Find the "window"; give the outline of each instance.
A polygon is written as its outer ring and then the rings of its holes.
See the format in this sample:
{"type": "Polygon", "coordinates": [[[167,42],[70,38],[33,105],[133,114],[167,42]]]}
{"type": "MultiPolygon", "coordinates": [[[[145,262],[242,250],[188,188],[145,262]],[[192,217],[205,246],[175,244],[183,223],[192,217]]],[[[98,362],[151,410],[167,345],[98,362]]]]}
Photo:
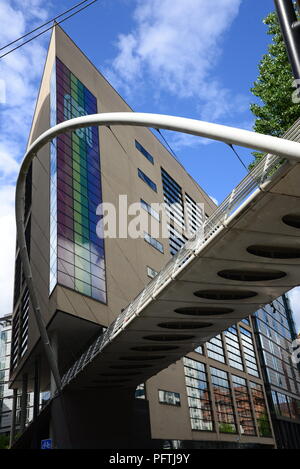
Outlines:
{"type": "Polygon", "coordinates": [[[244,355],[246,367],[247,372],[252,375],[255,376],[259,377],[259,375],[256,357],[255,352],[252,335],[249,331],[242,327],[240,327],[241,336],[244,355]]]}
{"type": "Polygon", "coordinates": [[[149,161],[153,164],[154,164],[154,160],[151,154],[136,140],[135,141],[135,146],[149,161]]]}
{"type": "Polygon", "coordinates": [[[139,385],[138,385],[135,392],[135,398],[141,399],[145,399],[145,384],[143,383],[139,385]]]}
{"type": "Polygon", "coordinates": [[[186,192],[185,197],[185,201],[186,205],[185,206],[187,218],[187,222],[188,228],[190,232],[194,232],[200,229],[204,222],[204,215],[203,204],[197,204],[186,192]]]}
{"type": "Polygon", "coordinates": [[[144,237],[145,241],[162,253],[164,252],[163,246],[159,241],[154,238],[151,237],[148,233],[144,232],[144,237]]]}
{"type": "Polygon", "coordinates": [[[147,176],[146,176],[144,172],[138,168],[138,175],[153,191],[157,192],[157,187],[155,183],[147,176]]]}
{"type": "Polygon", "coordinates": [[[267,412],[267,410],[262,387],[261,385],[250,381],[250,386],[254,407],[255,415],[257,422],[259,432],[259,436],[266,437],[271,437],[271,430],[267,412]]]}
{"type": "Polygon", "coordinates": [[[222,340],[221,335],[218,335],[210,340],[206,345],[207,347],[207,353],[208,357],[209,357],[220,362],[225,363],[225,359],[223,343],[222,340]]]}
{"type": "Polygon", "coordinates": [[[213,389],[217,413],[217,418],[219,426],[219,431],[223,433],[237,433],[233,404],[231,392],[227,373],[216,368],[210,367],[211,373],[211,377],[213,389]]]}
{"type": "Polygon", "coordinates": [[[153,278],[155,278],[158,273],[157,271],[148,266],[147,267],[147,273],[148,277],[153,278]]]}
{"type": "Polygon", "coordinates": [[[240,344],[238,339],[237,330],[236,326],[233,326],[229,328],[224,332],[228,358],[229,364],[231,366],[238,369],[243,371],[243,368],[241,350],[240,344]]]}
{"type": "Polygon", "coordinates": [[[161,167],[161,171],[163,188],[165,207],[166,212],[173,224],[176,223],[182,228],[185,227],[183,199],[181,186],[179,186],[175,180],[161,167]]]}
{"type": "Polygon", "coordinates": [[[249,391],[246,384],[246,380],[240,377],[232,375],[233,389],[236,401],[238,414],[239,415],[240,429],[241,433],[247,435],[256,435],[255,426],[250,403],[249,391]]]}
{"type": "Polygon", "coordinates": [[[142,199],[140,200],[142,208],[145,210],[153,217],[157,220],[160,221],[160,215],[157,211],[153,209],[151,205],[146,202],[142,199]]]}
{"type": "MultiPolygon", "coordinates": [[[[70,288],[104,303],[106,302],[105,262],[103,237],[95,230],[99,219],[96,215],[96,208],[102,200],[99,142],[98,128],[94,127],[82,128],[57,137],[51,144],[50,157],[50,208],[51,212],[50,223],[50,272],[49,293],[51,293],[57,283],[70,288]]],[[[50,118],[52,126],[68,119],[97,112],[97,99],[57,57],[51,80],[51,90],[50,101],[51,113],[50,118]]]]}
{"type": "Polygon", "coordinates": [[[211,404],[210,395],[205,365],[195,360],[185,357],[183,358],[185,379],[187,392],[191,426],[192,430],[205,431],[213,431],[213,424],[211,404]]]}
{"type": "Polygon", "coordinates": [[[165,404],[177,406],[180,406],[180,394],[175,392],[162,390],[158,390],[159,402],[165,404]]]}
{"type": "Polygon", "coordinates": [[[203,347],[201,346],[199,346],[193,351],[202,355],[204,354],[203,349],[203,347]]]}

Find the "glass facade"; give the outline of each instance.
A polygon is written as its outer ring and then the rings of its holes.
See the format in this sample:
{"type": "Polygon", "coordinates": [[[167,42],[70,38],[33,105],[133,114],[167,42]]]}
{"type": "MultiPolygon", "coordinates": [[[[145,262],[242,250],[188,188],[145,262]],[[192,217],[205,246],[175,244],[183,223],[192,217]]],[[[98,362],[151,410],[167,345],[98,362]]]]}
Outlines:
{"type": "MultiPolygon", "coordinates": [[[[96,228],[99,218],[96,214],[97,207],[102,201],[99,142],[98,127],[93,127],[76,130],[57,137],[51,144],[51,180],[50,261],[50,294],[57,283],[72,289],[102,302],[106,302],[106,286],[104,242],[103,237],[97,235],[96,228]]],[[[71,71],[57,58],[52,76],[51,89],[51,125],[80,116],[97,113],[97,101],[95,97],[71,71]]]]}
{"type": "Polygon", "coordinates": [[[207,352],[207,356],[215,360],[220,362],[225,363],[225,354],[221,335],[218,335],[210,340],[206,345],[207,352]]]}
{"type": "Polygon", "coordinates": [[[249,392],[246,381],[244,378],[233,375],[232,376],[233,390],[235,398],[237,409],[241,434],[250,435],[256,436],[255,424],[251,407],[251,403],[249,395],[249,392]]]}
{"type": "Polygon", "coordinates": [[[9,432],[11,423],[11,416],[13,391],[9,389],[8,385],[9,383],[9,370],[10,364],[11,342],[11,317],[7,318],[0,318],[0,433],[9,432]]]}
{"type": "Polygon", "coordinates": [[[259,384],[254,382],[250,382],[250,388],[254,406],[255,416],[257,421],[259,436],[264,437],[271,437],[271,431],[270,424],[267,412],[267,408],[266,403],[264,397],[262,386],[259,384]]]}
{"type": "Polygon", "coordinates": [[[244,369],[242,358],[241,347],[241,342],[240,344],[237,328],[237,326],[232,326],[225,331],[225,340],[227,351],[228,360],[228,364],[232,367],[243,371],[244,369]]]}
{"type": "Polygon", "coordinates": [[[240,326],[239,328],[241,336],[242,348],[244,356],[246,371],[251,375],[259,377],[259,373],[257,363],[255,351],[253,341],[253,337],[251,332],[243,327],[240,326]]]}
{"type": "Polygon", "coordinates": [[[232,396],[232,392],[230,388],[230,383],[228,377],[228,373],[213,367],[210,367],[212,383],[213,390],[213,394],[215,402],[217,414],[217,420],[220,433],[237,433],[236,424],[233,403],[232,396]]]}
{"type": "Polygon", "coordinates": [[[205,220],[204,213],[204,209],[198,204],[187,194],[185,194],[185,200],[186,206],[185,204],[187,219],[187,223],[189,231],[192,233],[200,229],[202,226],[205,220]]]}
{"type": "Polygon", "coordinates": [[[285,296],[278,298],[278,299],[258,310],[253,317],[264,377],[276,426],[277,419],[282,418],[300,422],[300,374],[296,365],[292,362],[291,355],[292,348],[291,344],[294,338],[295,332],[292,326],[292,314],[288,305],[288,301],[285,296]]]}
{"type": "Polygon", "coordinates": [[[192,430],[213,431],[213,420],[211,402],[211,395],[209,389],[206,367],[203,363],[186,357],[183,360],[184,366],[185,380],[187,392],[187,396],[190,415],[191,426],[192,430]]]}

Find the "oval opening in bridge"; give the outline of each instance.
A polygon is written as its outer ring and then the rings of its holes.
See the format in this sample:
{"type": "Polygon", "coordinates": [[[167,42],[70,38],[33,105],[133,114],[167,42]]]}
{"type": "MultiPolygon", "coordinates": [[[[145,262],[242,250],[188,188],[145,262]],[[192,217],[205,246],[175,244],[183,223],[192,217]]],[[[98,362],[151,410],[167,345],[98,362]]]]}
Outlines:
{"type": "Polygon", "coordinates": [[[158,346],[150,345],[143,345],[145,346],[140,346],[132,347],[131,350],[136,351],[148,351],[152,352],[159,351],[157,352],[164,351],[170,351],[175,350],[180,348],[177,346],[172,346],[162,345],[158,346]]]}
{"type": "Polygon", "coordinates": [[[248,291],[244,290],[245,291],[233,290],[201,290],[194,292],[194,295],[200,298],[220,301],[223,300],[236,300],[247,299],[252,297],[257,296],[257,293],[252,291],[248,291]]]}
{"type": "Polygon", "coordinates": [[[177,341],[190,340],[195,338],[196,337],[192,335],[188,335],[174,334],[175,335],[170,334],[166,335],[161,334],[158,334],[154,335],[145,336],[142,338],[146,340],[161,341],[177,341]]]}
{"type": "Polygon", "coordinates": [[[280,246],[282,247],[274,246],[268,246],[255,245],[247,247],[247,251],[251,254],[256,256],[277,259],[296,259],[300,258],[300,248],[296,247],[280,246]]]}
{"type": "Polygon", "coordinates": [[[151,355],[147,355],[143,356],[130,356],[122,357],[118,358],[121,360],[136,361],[140,361],[161,360],[166,358],[166,356],[159,355],[155,355],[149,356],[151,355]]]}
{"type": "Polygon", "coordinates": [[[180,330],[189,329],[197,329],[206,328],[212,326],[212,323],[204,322],[190,322],[176,321],[178,322],[172,321],[174,322],[166,322],[158,324],[158,326],[162,328],[173,329],[182,329],[180,330]]]}
{"type": "Polygon", "coordinates": [[[228,314],[234,312],[234,309],[228,308],[210,307],[182,307],[184,308],[179,308],[174,310],[174,312],[179,313],[177,314],[196,316],[208,316],[221,315],[228,314]]]}
{"type": "Polygon", "coordinates": [[[294,228],[300,229],[300,215],[298,214],[290,214],[282,217],[282,220],[285,224],[294,228]]]}
{"type": "Polygon", "coordinates": [[[250,282],[274,280],[282,278],[288,275],[284,272],[280,271],[259,271],[249,270],[245,271],[241,270],[225,270],[218,272],[218,276],[226,279],[240,281],[246,281],[250,282]]]}

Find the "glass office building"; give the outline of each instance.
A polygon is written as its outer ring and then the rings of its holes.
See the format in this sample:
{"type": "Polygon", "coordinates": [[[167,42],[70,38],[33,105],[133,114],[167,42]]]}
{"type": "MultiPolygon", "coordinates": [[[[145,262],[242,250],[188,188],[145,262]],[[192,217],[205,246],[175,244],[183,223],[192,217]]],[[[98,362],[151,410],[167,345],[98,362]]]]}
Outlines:
{"type": "Polygon", "coordinates": [[[296,333],[292,314],[287,296],[283,296],[262,308],[255,313],[252,318],[257,340],[257,344],[262,368],[263,377],[265,384],[271,412],[276,439],[279,448],[300,448],[300,375],[299,370],[292,360],[292,342],[296,337],[296,333]]]}

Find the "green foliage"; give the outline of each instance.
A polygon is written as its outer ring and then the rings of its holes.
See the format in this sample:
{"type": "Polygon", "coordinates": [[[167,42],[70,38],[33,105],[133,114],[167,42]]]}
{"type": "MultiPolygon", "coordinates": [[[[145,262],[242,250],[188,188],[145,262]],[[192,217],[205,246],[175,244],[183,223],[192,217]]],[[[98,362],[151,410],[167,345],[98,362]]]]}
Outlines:
{"type": "Polygon", "coordinates": [[[9,447],[9,436],[5,434],[0,434],[0,449],[8,449],[9,447]]]}
{"type": "Polygon", "coordinates": [[[267,414],[262,414],[257,420],[258,427],[260,436],[264,437],[268,437],[271,436],[271,431],[269,422],[267,414]]]}
{"type": "Polygon", "coordinates": [[[219,426],[219,431],[223,433],[235,433],[235,429],[234,425],[233,425],[229,423],[220,423],[219,426]]]}
{"type": "MultiPolygon", "coordinates": [[[[268,47],[268,53],[263,56],[259,66],[259,75],[250,91],[261,100],[261,104],[254,103],[250,105],[250,109],[256,117],[254,131],[279,137],[300,117],[300,105],[292,102],[292,95],[295,90],[292,85],[294,79],[288,59],[284,41],[282,37],[276,13],[272,12],[264,19],[264,23],[268,26],[267,34],[272,36],[272,42],[268,47]]],[[[262,158],[263,154],[258,152],[252,152],[256,160],[249,166],[252,167],[262,158]]]]}

